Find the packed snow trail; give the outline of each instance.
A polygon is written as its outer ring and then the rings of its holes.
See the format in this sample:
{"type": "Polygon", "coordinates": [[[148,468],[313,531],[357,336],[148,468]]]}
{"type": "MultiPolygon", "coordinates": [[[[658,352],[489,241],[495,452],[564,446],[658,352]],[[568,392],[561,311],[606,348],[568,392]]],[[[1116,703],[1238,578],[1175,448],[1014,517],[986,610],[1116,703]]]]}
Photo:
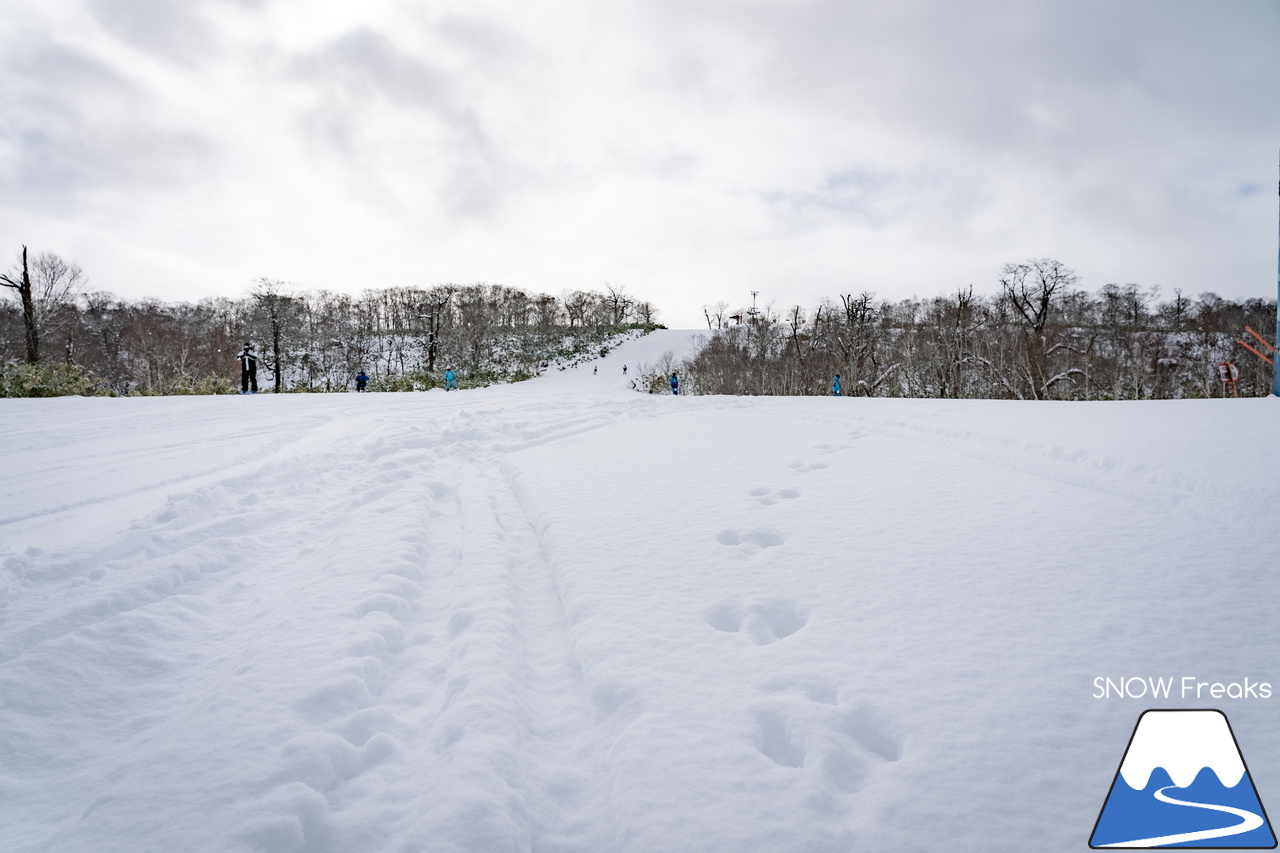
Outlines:
{"type": "MultiPolygon", "coordinates": [[[[519,385],[458,393],[0,401],[0,537],[0,847],[17,851],[617,851],[1074,850],[1083,847],[1141,703],[1092,699],[1098,675],[1174,675],[1278,681],[1274,518],[1280,460],[1270,449],[1280,413],[1275,400],[1096,405],[844,399],[679,398],[634,394],[621,372],[688,344],[674,334],[628,343],[606,359],[519,385]]],[[[1265,801],[1280,763],[1271,703],[1238,701],[1227,708],[1265,801]]]]}
{"type": "MultiPolygon", "coordinates": [[[[102,640],[92,654],[96,691],[120,700],[95,710],[91,725],[70,723],[63,735],[81,764],[115,764],[109,784],[89,773],[79,780],[85,811],[56,835],[56,847],[95,846],[103,822],[146,823],[155,803],[130,793],[155,780],[188,817],[153,828],[154,842],[169,849],[213,849],[230,836],[259,849],[382,849],[406,833],[433,839],[427,850],[516,849],[534,839],[542,849],[606,849],[610,822],[599,806],[605,795],[589,701],[571,656],[562,607],[537,539],[488,441],[530,443],[565,426],[560,412],[534,426],[489,420],[490,434],[461,410],[451,427],[435,430],[417,424],[363,426],[335,437],[322,454],[292,458],[178,498],[128,532],[116,558],[99,562],[96,545],[83,556],[25,559],[24,581],[39,581],[44,571],[86,574],[63,593],[59,609],[7,624],[3,657],[10,670],[28,677],[6,679],[6,709],[57,715],[57,693],[76,694],[86,671],[67,672],[56,690],[59,649],[86,634],[102,640]],[[347,801],[410,782],[423,755],[436,767],[418,805],[391,819],[378,809],[343,812],[347,801]],[[182,752],[148,751],[156,726],[181,728],[192,707],[217,709],[208,722],[183,734],[182,752]],[[239,804],[218,827],[201,802],[228,802],[247,786],[258,801],[239,804]],[[508,790],[520,808],[496,822],[483,818],[494,790],[508,790]],[[244,739],[252,731],[281,746],[275,767],[244,739]],[[167,655],[128,648],[162,633],[167,655]],[[222,766],[221,779],[187,773],[185,767],[222,766]],[[135,717],[140,703],[149,709],[145,727],[135,717]]],[[[34,806],[55,810],[78,792],[57,763],[45,766],[46,786],[34,806]]],[[[34,739],[13,743],[14,755],[37,771],[45,753],[34,739]]]]}

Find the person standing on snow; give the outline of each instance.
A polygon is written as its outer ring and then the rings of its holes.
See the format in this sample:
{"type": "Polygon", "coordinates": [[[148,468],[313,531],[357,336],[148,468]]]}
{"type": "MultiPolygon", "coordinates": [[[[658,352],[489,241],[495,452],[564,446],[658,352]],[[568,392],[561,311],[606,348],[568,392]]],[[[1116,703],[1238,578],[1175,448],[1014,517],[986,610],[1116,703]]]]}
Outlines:
{"type": "Polygon", "coordinates": [[[842,396],[842,389],[839,374],[835,374],[832,385],[832,396],[842,396]]]}
{"type": "Polygon", "coordinates": [[[248,394],[251,388],[253,394],[258,393],[256,378],[256,366],[257,358],[249,341],[244,343],[244,347],[237,357],[241,366],[241,378],[242,394],[248,394]]]}
{"type": "Polygon", "coordinates": [[[357,392],[365,392],[369,378],[362,368],[355,378],[357,392]]]}
{"type": "Polygon", "coordinates": [[[445,388],[446,392],[451,389],[460,390],[457,384],[455,371],[451,368],[448,368],[445,373],[445,388]]]}
{"type": "Polygon", "coordinates": [[[672,395],[678,395],[679,382],[677,374],[674,371],[670,378],[670,384],[672,395]]]}
{"type": "Polygon", "coordinates": [[[622,371],[624,375],[624,377],[627,373],[627,365],[624,364],[622,371]]]}

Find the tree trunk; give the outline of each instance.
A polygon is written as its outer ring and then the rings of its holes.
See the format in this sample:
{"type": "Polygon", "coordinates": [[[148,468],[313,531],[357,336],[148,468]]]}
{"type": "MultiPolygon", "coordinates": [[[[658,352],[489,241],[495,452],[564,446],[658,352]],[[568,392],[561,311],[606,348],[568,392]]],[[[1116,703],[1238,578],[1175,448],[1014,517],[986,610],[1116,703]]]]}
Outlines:
{"type": "Polygon", "coordinates": [[[281,332],[279,319],[273,316],[271,321],[273,344],[273,361],[275,366],[274,377],[274,393],[281,393],[282,389],[282,378],[280,344],[281,332]]]}
{"type": "Polygon", "coordinates": [[[32,285],[29,272],[27,248],[24,244],[22,251],[22,266],[21,281],[15,281],[7,275],[0,275],[0,283],[19,292],[25,333],[26,358],[29,363],[36,364],[40,361],[39,344],[39,336],[36,309],[32,285]]]}

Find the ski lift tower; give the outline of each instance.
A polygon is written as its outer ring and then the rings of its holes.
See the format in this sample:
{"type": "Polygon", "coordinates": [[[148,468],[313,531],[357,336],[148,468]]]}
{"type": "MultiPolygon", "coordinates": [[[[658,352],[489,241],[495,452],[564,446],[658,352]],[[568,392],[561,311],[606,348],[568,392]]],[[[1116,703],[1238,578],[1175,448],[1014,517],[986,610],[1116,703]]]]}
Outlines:
{"type": "Polygon", "coordinates": [[[752,333],[755,327],[758,313],[756,306],[756,298],[759,292],[754,290],[751,293],[753,298],[752,307],[746,313],[748,317],[748,329],[747,336],[749,347],[752,333]]]}

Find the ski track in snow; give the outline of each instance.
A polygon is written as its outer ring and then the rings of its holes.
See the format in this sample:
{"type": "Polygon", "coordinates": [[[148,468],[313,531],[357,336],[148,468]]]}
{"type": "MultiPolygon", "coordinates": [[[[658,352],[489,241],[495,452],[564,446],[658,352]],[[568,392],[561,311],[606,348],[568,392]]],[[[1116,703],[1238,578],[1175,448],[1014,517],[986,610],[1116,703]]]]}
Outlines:
{"type": "MultiPolygon", "coordinates": [[[[152,849],[220,849],[230,842],[254,850],[607,850],[613,846],[605,756],[616,699],[606,691],[590,696],[574,656],[551,564],[501,462],[505,454],[613,423],[614,417],[585,417],[557,406],[531,421],[469,412],[458,407],[454,415],[416,425],[387,425],[332,452],[271,463],[177,498],[106,546],[18,557],[20,580],[0,646],[4,708],[11,713],[57,713],[57,676],[73,681],[85,673],[57,673],[48,692],[29,690],[41,670],[84,636],[98,637],[112,651],[91,661],[103,690],[156,708],[154,720],[140,721],[102,709],[90,730],[67,731],[89,763],[120,760],[110,779],[79,778],[63,764],[39,769],[45,752],[16,730],[0,736],[4,752],[47,783],[29,808],[56,811],[66,800],[86,802],[78,821],[66,822],[52,845],[58,849],[93,849],[92,825],[143,822],[127,793],[162,756],[146,754],[155,727],[183,726],[184,709],[217,705],[223,693],[247,704],[222,718],[276,730],[283,744],[275,758],[226,748],[233,784],[221,793],[175,771],[170,797],[189,803],[191,824],[151,827],[152,849]],[[131,636],[159,632],[173,644],[167,659],[127,649],[131,636]],[[419,791],[416,802],[350,809],[405,785],[419,791]],[[310,560],[315,571],[301,589],[271,569],[310,560]],[[266,674],[295,665],[307,675],[296,682],[254,682],[259,659],[266,674]],[[209,825],[200,804],[208,799],[231,806],[224,825],[209,825]],[[95,755],[95,729],[119,733],[115,756],[95,755]],[[384,552],[388,536],[400,544],[392,564],[368,564],[365,554],[384,552]],[[241,784],[260,792],[255,803],[233,802],[241,784]],[[183,671],[220,673],[216,682],[186,678],[183,671]],[[349,627],[337,636],[323,629],[337,621],[349,627]],[[40,599],[60,603],[44,617],[40,599]],[[509,803],[493,803],[497,791],[506,791],[509,803]],[[429,767],[429,782],[413,783],[429,767]]],[[[212,763],[237,734],[226,731],[193,732],[187,747],[195,764],[212,763]]]]}
{"type": "MultiPolygon", "coordinates": [[[[14,463],[0,533],[44,538],[44,547],[0,547],[0,833],[12,851],[602,851],[1076,849],[1105,794],[1105,786],[1068,799],[1057,842],[1037,845],[1047,821],[1029,802],[1010,800],[1003,778],[1040,803],[1063,800],[1041,730],[1055,724],[1066,733],[1097,706],[1077,659],[1116,661],[1093,648],[1136,609],[1100,558],[1127,539],[1028,563],[986,531],[934,541],[922,535],[946,513],[976,525],[967,477],[997,471],[990,492],[1051,484],[1046,513],[1079,499],[1138,508],[1116,526],[1176,513],[1168,529],[1210,530],[1217,507],[1264,504],[1276,495],[1263,477],[1213,476],[1214,466],[1162,466],[1094,436],[1037,435],[1033,416],[1008,427],[946,402],[659,398],[619,393],[623,360],[636,369],[648,356],[639,341],[605,359],[597,391],[589,369],[494,391],[333,399],[137,401],[145,410],[102,407],[100,439],[76,429],[64,436],[14,417],[0,424],[14,463]],[[86,524],[64,545],[48,546],[49,532],[86,524]],[[1061,624],[1104,626],[1056,640],[1061,624]],[[97,479],[74,498],[76,477],[91,470],[97,479]]],[[[1255,546],[1259,513],[1222,518],[1233,566],[1276,554],[1255,546]]],[[[1214,579],[1225,601],[1264,575],[1252,565],[1214,579]]],[[[1202,595],[1194,567],[1159,576],[1178,595],[1202,595]]],[[[1205,637],[1214,626],[1177,629],[1186,648],[1218,650],[1205,637]]],[[[1247,637],[1255,657],[1274,647],[1274,626],[1247,637]]],[[[1039,404],[992,404],[1053,420],[1039,404]]],[[[1102,511],[1081,510],[1069,523],[1095,522],[1102,511]]],[[[1146,590],[1145,563],[1133,570],[1134,589],[1146,590]]]]}
{"type": "MultiPolygon", "coordinates": [[[[848,435],[851,442],[873,435],[941,448],[987,463],[1068,485],[1130,500],[1164,510],[1176,510],[1190,504],[1198,511],[1211,504],[1245,504],[1266,499],[1270,492],[1264,488],[1252,487],[1233,481],[1224,486],[1190,478],[1174,470],[1066,444],[1051,444],[1036,440],[1034,436],[985,433],[969,429],[914,424],[902,418],[883,418],[862,414],[845,419],[808,417],[813,421],[854,426],[848,435]]],[[[1224,516],[1224,524],[1235,524],[1233,517],[1224,516]]]]}

